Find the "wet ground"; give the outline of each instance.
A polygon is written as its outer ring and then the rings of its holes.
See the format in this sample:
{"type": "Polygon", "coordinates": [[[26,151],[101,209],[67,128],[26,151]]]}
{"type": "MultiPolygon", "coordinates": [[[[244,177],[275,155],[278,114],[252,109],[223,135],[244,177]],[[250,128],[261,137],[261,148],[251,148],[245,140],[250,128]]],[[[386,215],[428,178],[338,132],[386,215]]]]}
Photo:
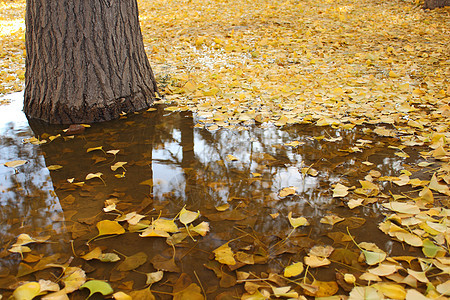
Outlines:
{"type": "Polygon", "coordinates": [[[390,255],[417,255],[412,248],[393,241],[376,227],[385,216],[378,203],[390,194],[401,194],[402,188],[388,181],[381,182],[381,193],[361,197],[364,205],[351,209],[345,204],[353,197],[333,198],[333,186],[337,183],[358,187],[366,176],[396,176],[412,162],[418,163],[418,152],[409,152],[409,159],[394,155],[398,139],[382,138],[359,126],[348,130],[329,126],[297,125],[280,128],[270,124],[237,126],[233,129],[210,130],[196,126],[197,122],[190,112],[173,112],[158,104],[154,110],[124,117],[119,120],[93,125],[80,134],[69,136],[63,133],[64,126],[50,126],[34,121],[29,124],[21,109],[22,95],[18,94],[7,95],[11,102],[0,106],[0,293],[7,295],[10,288],[21,280],[55,279],[55,269],[34,269],[34,262],[44,257],[54,257],[48,261],[62,263],[74,257],[71,265],[80,267],[92,278],[109,280],[115,290],[129,291],[145,288],[145,273],[166,269],[162,282],[151,285],[156,297],[166,298],[181,273],[186,273],[196,282],[201,284],[210,299],[218,295],[242,294],[243,284],[236,283],[236,270],[222,268],[214,259],[213,250],[227,242],[234,250],[253,255],[253,263],[241,264],[239,270],[256,274],[279,273],[293,261],[300,261],[314,245],[332,245],[337,250],[331,266],[310,270],[316,280],[336,280],[336,269],[360,269],[356,262],[360,252],[351,241],[342,240],[342,234],[351,233],[357,242],[373,242],[390,255]],[[193,223],[209,222],[210,232],[203,237],[187,238],[173,248],[161,237],[143,238],[131,232],[112,238],[96,240],[87,245],[87,241],[97,234],[96,224],[103,219],[113,220],[119,212],[143,214],[147,220],[163,217],[174,218],[183,207],[191,211],[200,211],[200,218],[193,223]],[[79,256],[98,246],[107,252],[115,252],[128,256],[144,251],[148,258],[134,271],[117,271],[118,264],[82,260],[79,256]],[[32,244],[30,253],[24,253],[25,266],[20,254],[7,251],[22,232],[34,237],[52,236],[47,243],[32,244]],[[285,240],[292,230],[288,218],[289,212],[294,217],[304,216],[311,225],[299,227],[285,240]],[[322,217],[335,215],[345,219],[333,225],[321,223],[322,217]],[[106,213],[102,209],[108,199],[117,203],[117,211],[106,213]],[[5,167],[4,162],[25,159],[26,164],[13,168],[5,167]],[[28,142],[32,136],[48,142],[40,145],[28,142]],[[118,161],[122,167],[111,169],[118,161]],[[100,175],[86,180],[88,174],[100,175]],[[170,262],[175,250],[175,261],[170,262]]]}

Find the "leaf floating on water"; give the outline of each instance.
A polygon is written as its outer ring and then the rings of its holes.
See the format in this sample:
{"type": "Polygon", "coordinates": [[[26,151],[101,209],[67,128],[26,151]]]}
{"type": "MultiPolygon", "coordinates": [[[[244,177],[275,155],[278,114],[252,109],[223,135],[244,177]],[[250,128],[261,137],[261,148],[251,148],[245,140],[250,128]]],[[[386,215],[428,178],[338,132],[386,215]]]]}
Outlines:
{"type": "Polygon", "coordinates": [[[16,161],[12,161],[4,163],[4,166],[12,168],[15,168],[23,165],[27,163],[29,161],[25,160],[14,160],[16,161]]]}
{"type": "Polygon", "coordinates": [[[195,212],[187,210],[183,207],[179,214],[179,219],[182,224],[187,225],[195,220],[199,217],[200,213],[199,211],[195,212]]]}
{"type": "Polygon", "coordinates": [[[294,187],[288,187],[281,189],[279,192],[279,196],[282,198],[292,195],[294,195],[295,194],[297,189],[294,187]]]}
{"type": "Polygon", "coordinates": [[[163,278],[164,274],[164,272],[162,271],[155,271],[157,272],[146,273],[147,278],[146,283],[148,285],[150,285],[154,283],[158,282],[163,278]]]}
{"type": "Polygon", "coordinates": [[[104,150],[103,151],[103,146],[98,146],[100,147],[95,147],[89,148],[85,151],[88,152],[97,151],[99,150],[103,152],[104,150]]]}
{"type": "Polygon", "coordinates": [[[77,267],[69,267],[64,270],[64,275],[61,281],[63,282],[65,287],[64,288],[67,293],[70,293],[79,289],[86,281],[86,276],[85,272],[81,269],[77,267]]]}
{"type": "Polygon", "coordinates": [[[320,223],[325,224],[333,225],[340,222],[344,221],[345,219],[341,217],[334,215],[330,215],[321,218],[320,223]]]}
{"type": "Polygon", "coordinates": [[[291,265],[287,266],[284,270],[284,276],[287,277],[294,277],[299,275],[303,272],[304,268],[303,263],[301,262],[296,262],[291,265]]]}
{"type": "Polygon", "coordinates": [[[58,170],[64,167],[60,165],[51,165],[47,167],[48,170],[53,171],[58,170]]]}
{"type": "Polygon", "coordinates": [[[204,221],[202,222],[194,227],[195,226],[190,225],[189,230],[193,231],[201,235],[201,236],[205,236],[210,229],[209,224],[209,223],[204,221]]]}
{"type": "Polygon", "coordinates": [[[126,163],[127,165],[127,162],[116,162],[115,164],[110,167],[112,171],[116,171],[119,168],[121,168],[126,171],[127,170],[123,167],[126,163]]]}
{"type": "Polygon", "coordinates": [[[13,295],[14,299],[27,300],[31,300],[38,295],[39,295],[41,288],[40,284],[37,282],[29,282],[20,286],[14,290],[13,295]]]}
{"type": "Polygon", "coordinates": [[[116,154],[120,152],[120,150],[108,150],[106,153],[114,155],[118,155],[116,154]]]}
{"type": "MultiPolygon", "coordinates": [[[[133,300],[133,298],[129,295],[121,291],[117,292],[112,295],[115,300],[133,300]]],[[[150,298],[141,298],[144,299],[148,299],[150,300],[150,298]]],[[[139,299],[137,296],[135,299],[139,299]]]]}
{"type": "Polygon", "coordinates": [[[226,157],[227,160],[231,162],[232,161],[239,161],[237,160],[239,159],[234,156],[230,154],[229,153],[226,157]]]}
{"type": "Polygon", "coordinates": [[[309,224],[309,223],[306,218],[302,217],[298,217],[296,218],[292,217],[292,212],[289,212],[288,217],[289,221],[291,225],[294,229],[301,226],[308,226],[309,224]]]}
{"type": "Polygon", "coordinates": [[[219,262],[223,264],[231,265],[235,265],[236,264],[236,260],[234,258],[234,254],[232,250],[229,246],[228,243],[226,243],[216,249],[212,251],[215,255],[215,259],[219,262]]]}
{"type": "Polygon", "coordinates": [[[89,299],[93,294],[97,293],[100,293],[105,296],[108,295],[112,294],[114,291],[111,286],[107,282],[99,280],[90,280],[82,285],[79,289],[83,289],[85,288],[89,289],[90,293],[88,297],[89,299]]]}
{"type": "Polygon", "coordinates": [[[334,188],[333,191],[333,197],[344,197],[348,195],[348,190],[349,188],[339,183],[337,183],[334,188]]]}

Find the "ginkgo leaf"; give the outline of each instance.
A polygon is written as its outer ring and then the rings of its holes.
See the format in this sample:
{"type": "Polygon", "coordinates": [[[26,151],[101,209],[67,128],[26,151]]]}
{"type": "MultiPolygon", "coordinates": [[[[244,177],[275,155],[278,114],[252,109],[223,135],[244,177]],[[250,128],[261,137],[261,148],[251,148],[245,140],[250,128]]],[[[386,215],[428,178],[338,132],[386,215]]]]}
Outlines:
{"type": "Polygon", "coordinates": [[[209,223],[204,221],[199,224],[195,226],[190,225],[189,230],[193,231],[201,235],[201,236],[205,236],[210,229],[209,224],[209,223]]]}
{"type": "Polygon", "coordinates": [[[125,230],[117,221],[103,220],[96,224],[96,226],[99,232],[97,236],[110,235],[117,235],[125,233],[125,230]]]}
{"type": "Polygon", "coordinates": [[[87,152],[97,151],[98,150],[103,151],[103,147],[101,146],[97,147],[88,148],[86,151],[87,152]]]}
{"type": "Polygon", "coordinates": [[[117,266],[117,270],[123,272],[130,271],[135,269],[142,265],[147,261],[148,257],[146,253],[143,252],[139,252],[135,254],[127,257],[126,257],[124,261],[117,266]]]}
{"type": "Polygon", "coordinates": [[[309,223],[306,218],[302,217],[298,217],[296,218],[292,217],[292,212],[289,212],[288,214],[288,218],[291,225],[294,229],[300,226],[308,226],[309,224],[309,223]]]}
{"type": "Polygon", "coordinates": [[[345,219],[341,217],[334,215],[330,215],[321,218],[320,223],[325,224],[333,225],[340,222],[344,221],[345,219]]]}
{"type": "Polygon", "coordinates": [[[287,277],[292,277],[300,275],[303,272],[304,268],[303,263],[301,262],[296,262],[291,265],[287,266],[284,270],[284,276],[287,277]]]}
{"type": "Polygon", "coordinates": [[[314,268],[324,266],[331,264],[331,262],[329,259],[322,257],[321,257],[314,255],[307,255],[309,256],[305,256],[304,259],[305,264],[312,268],[314,268]]]}
{"type": "Polygon", "coordinates": [[[39,295],[41,288],[40,284],[37,282],[29,282],[20,286],[14,290],[13,295],[14,299],[29,300],[31,300],[38,295],[39,295]]]}
{"type": "Polygon", "coordinates": [[[447,281],[436,286],[436,290],[441,294],[446,296],[450,296],[450,280],[447,280],[447,281]]]}
{"type": "Polygon", "coordinates": [[[292,298],[297,299],[299,295],[298,294],[298,293],[292,290],[290,286],[280,287],[276,287],[272,286],[272,290],[274,294],[277,298],[280,297],[292,298]]]}
{"type": "Polygon", "coordinates": [[[390,202],[388,203],[383,203],[382,205],[387,208],[393,211],[401,213],[410,214],[416,214],[420,213],[420,210],[418,206],[417,205],[401,202],[390,202]]]}
{"type": "Polygon", "coordinates": [[[396,272],[398,268],[398,266],[391,264],[381,263],[376,267],[368,270],[369,273],[379,276],[387,276],[392,274],[396,272]]]}
{"type": "Polygon", "coordinates": [[[375,288],[366,286],[367,287],[355,286],[350,293],[349,296],[348,300],[363,300],[361,299],[368,300],[380,300],[384,299],[383,295],[376,289],[375,288]]]}
{"type": "Polygon", "coordinates": [[[123,168],[121,169],[127,170],[123,167],[126,163],[127,165],[127,162],[116,162],[115,164],[110,167],[112,171],[116,171],[119,168],[123,168]]]}
{"type": "Polygon", "coordinates": [[[339,183],[337,183],[334,188],[333,191],[333,197],[344,197],[348,195],[348,190],[349,188],[339,183]]]}
{"type": "Polygon", "coordinates": [[[358,199],[350,199],[347,203],[348,207],[351,209],[355,208],[359,206],[361,206],[364,201],[364,199],[360,198],[358,199]]]}
{"type": "Polygon", "coordinates": [[[158,282],[163,278],[164,272],[162,271],[155,271],[157,272],[146,273],[147,278],[146,283],[148,285],[150,285],[156,282],[158,282]]]}
{"type": "Polygon", "coordinates": [[[450,190],[447,184],[441,184],[437,179],[436,174],[433,174],[433,175],[430,181],[429,188],[429,189],[434,190],[440,193],[450,196],[450,190]]]}
{"type": "Polygon", "coordinates": [[[170,234],[166,231],[161,230],[157,229],[153,226],[150,226],[144,230],[140,235],[142,237],[163,237],[167,238],[170,237],[170,234]]]}
{"type": "Polygon", "coordinates": [[[373,285],[372,286],[382,293],[385,296],[391,299],[405,299],[406,295],[406,291],[404,287],[398,284],[385,282],[380,282],[382,283],[377,283],[373,285]]]}
{"type": "Polygon", "coordinates": [[[64,288],[67,293],[70,293],[79,289],[86,281],[86,275],[84,271],[80,268],[76,267],[69,267],[64,270],[64,275],[61,281],[64,283],[64,288]]]}
{"type": "Polygon", "coordinates": [[[232,161],[239,161],[237,160],[239,159],[234,156],[230,154],[229,153],[226,157],[227,160],[231,162],[232,161]]]}
{"type": "Polygon", "coordinates": [[[226,243],[214,250],[212,251],[215,255],[215,259],[219,262],[223,264],[231,265],[235,265],[236,264],[236,260],[234,258],[234,254],[232,250],[229,246],[228,243],[226,243]]]}
{"type": "Polygon", "coordinates": [[[286,197],[290,195],[294,195],[296,192],[296,188],[294,187],[288,187],[281,189],[279,192],[279,196],[282,198],[286,197]]]}
{"type": "Polygon", "coordinates": [[[15,168],[23,165],[27,163],[29,161],[25,160],[14,160],[16,161],[11,161],[4,163],[4,166],[12,168],[15,168]]]}
{"type": "Polygon", "coordinates": [[[90,293],[88,297],[89,299],[93,294],[97,293],[100,293],[105,296],[108,295],[112,294],[114,291],[110,285],[107,282],[99,280],[90,280],[82,285],[79,289],[83,289],[85,288],[89,289],[90,293]]]}
{"type": "Polygon", "coordinates": [[[109,150],[105,152],[109,154],[115,155],[119,152],[121,151],[119,150],[109,150]]]}
{"type": "Polygon", "coordinates": [[[60,169],[64,167],[60,165],[49,165],[51,166],[47,166],[47,169],[51,171],[59,170],[60,169]]]}
{"type": "Polygon", "coordinates": [[[183,207],[179,214],[179,218],[180,222],[186,225],[192,222],[198,218],[200,214],[200,212],[199,211],[195,212],[186,210],[184,207],[183,207]]]}
{"type": "Polygon", "coordinates": [[[228,203],[218,206],[215,207],[217,211],[224,211],[228,209],[229,209],[230,205],[231,204],[228,203]]]}
{"type": "Polygon", "coordinates": [[[105,183],[102,178],[101,175],[102,177],[103,173],[99,172],[95,173],[91,173],[87,174],[85,180],[89,180],[94,178],[98,178],[104,183],[105,183]]]}
{"type": "Polygon", "coordinates": [[[152,226],[154,226],[154,229],[171,233],[174,233],[179,232],[179,228],[178,227],[173,219],[169,219],[159,218],[153,221],[152,222],[152,226]]]}
{"type": "Polygon", "coordinates": [[[112,295],[115,300],[132,300],[132,297],[129,295],[121,291],[117,292],[112,295]]]}

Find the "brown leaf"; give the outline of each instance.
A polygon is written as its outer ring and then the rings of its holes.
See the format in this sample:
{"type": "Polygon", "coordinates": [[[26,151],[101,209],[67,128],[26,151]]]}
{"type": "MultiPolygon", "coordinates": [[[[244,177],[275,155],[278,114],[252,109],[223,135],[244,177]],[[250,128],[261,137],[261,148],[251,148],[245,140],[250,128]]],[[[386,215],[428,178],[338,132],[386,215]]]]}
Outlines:
{"type": "Polygon", "coordinates": [[[127,257],[126,257],[124,261],[118,265],[117,270],[122,272],[129,271],[133,270],[144,264],[147,261],[148,257],[146,253],[142,252],[139,252],[131,256],[127,257]]]}

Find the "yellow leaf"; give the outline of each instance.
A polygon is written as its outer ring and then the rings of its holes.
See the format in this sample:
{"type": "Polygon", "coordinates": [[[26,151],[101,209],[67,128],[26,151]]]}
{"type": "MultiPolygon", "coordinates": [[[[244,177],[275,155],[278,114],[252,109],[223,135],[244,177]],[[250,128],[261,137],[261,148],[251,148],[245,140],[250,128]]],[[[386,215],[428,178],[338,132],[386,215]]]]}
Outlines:
{"type": "Polygon", "coordinates": [[[125,230],[117,221],[103,220],[96,224],[96,226],[98,230],[99,231],[98,236],[108,235],[112,235],[121,234],[125,233],[125,230]]]}
{"type": "Polygon", "coordinates": [[[227,243],[223,245],[212,251],[215,255],[215,259],[219,262],[223,264],[231,265],[235,265],[236,263],[235,259],[234,258],[234,254],[231,249],[228,245],[228,243],[227,243]]]}
{"type": "Polygon", "coordinates": [[[391,202],[387,203],[381,204],[385,207],[391,210],[399,213],[410,214],[416,214],[420,213],[420,210],[418,206],[416,205],[411,204],[402,202],[391,202]]]}
{"type": "Polygon", "coordinates": [[[325,224],[333,225],[337,223],[345,220],[344,218],[334,215],[330,215],[321,218],[320,223],[325,224]]]}
{"type": "Polygon", "coordinates": [[[300,226],[308,226],[309,224],[309,223],[306,218],[302,217],[293,218],[292,216],[292,212],[289,212],[288,217],[289,221],[291,225],[294,229],[300,226]]]}
{"type": "Polygon", "coordinates": [[[351,209],[352,209],[359,206],[363,204],[364,199],[360,198],[358,199],[352,199],[347,202],[348,207],[351,209]]]}
{"type": "Polygon", "coordinates": [[[115,300],[132,300],[132,297],[121,291],[120,291],[118,292],[117,292],[112,295],[115,300]]]}
{"type": "Polygon", "coordinates": [[[208,231],[210,230],[209,223],[204,221],[202,222],[194,227],[195,226],[190,225],[189,230],[193,231],[201,235],[201,236],[205,236],[208,231]]]}
{"type": "Polygon", "coordinates": [[[148,228],[143,231],[140,235],[142,237],[166,237],[166,238],[170,237],[170,234],[168,232],[161,230],[157,229],[156,230],[154,226],[149,226],[148,228]]]}
{"type": "Polygon", "coordinates": [[[186,210],[184,207],[183,207],[179,214],[179,218],[180,222],[186,225],[192,222],[199,217],[200,213],[199,211],[195,212],[186,210]]]}
{"type": "Polygon", "coordinates": [[[434,173],[430,181],[429,188],[429,189],[437,191],[440,193],[450,196],[450,192],[449,188],[447,184],[443,184],[439,183],[435,174],[434,173]]]}
{"type": "Polygon", "coordinates": [[[110,167],[112,171],[116,171],[119,168],[124,168],[122,169],[127,170],[123,167],[126,163],[127,165],[127,162],[116,162],[115,164],[110,167]]]}
{"type": "Polygon", "coordinates": [[[380,276],[387,276],[392,274],[396,272],[398,268],[396,265],[384,263],[380,263],[376,268],[368,269],[368,272],[375,275],[380,276]]]}
{"type": "Polygon", "coordinates": [[[385,296],[392,299],[405,299],[406,295],[406,291],[404,287],[398,284],[391,283],[385,282],[381,282],[383,283],[377,283],[373,285],[372,286],[382,293],[385,296]]]}
{"type": "Polygon", "coordinates": [[[64,288],[67,293],[70,293],[79,289],[86,281],[86,275],[84,271],[80,268],[76,267],[69,267],[65,269],[64,275],[61,281],[63,282],[65,287],[64,288]]]}
{"type": "Polygon", "coordinates": [[[296,192],[296,188],[294,187],[287,187],[282,189],[279,191],[279,195],[282,199],[283,198],[290,195],[294,195],[296,192]]]}
{"type": "MultiPolygon", "coordinates": [[[[298,294],[297,292],[293,291],[291,291],[291,287],[290,286],[280,287],[276,287],[272,286],[272,290],[274,294],[277,298],[282,297],[291,298],[297,299],[299,295],[298,294]]],[[[284,276],[287,277],[289,276],[284,276]]]]}
{"type": "Polygon", "coordinates": [[[12,168],[15,168],[23,165],[27,163],[29,161],[23,160],[14,160],[16,161],[12,161],[4,163],[4,166],[12,168]]]}
{"type": "Polygon", "coordinates": [[[228,209],[229,209],[230,205],[228,203],[221,205],[214,208],[218,211],[224,211],[228,209]]]}
{"type": "Polygon", "coordinates": [[[155,230],[166,231],[164,232],[174,233],[179,232],[179,228],[178,227],[175,223],[173,219],[169,219],[159,218],[152,222],[152,226],[154,226],[155,230]]]}
{"type": "Polygon", "coordinates": [[[88,148],[86,151],[87,152],[97,151],[98,150],[103,151],[103,147],[101,146],[97,147],[88,148]]]}
{"type": "Polygon", "coordinates": [[[331,264],[331,261],[326,258],[317,256],[315,255],[309,255],[304,257],[305,264],[313,268],[324,266],[331,264]]]}
{"type": "Polygon", "coordinates": [[[100,172],[96,173],[90,173],[86,176],[85,180],[89,180],[95,178],[100,178],[100,180],[102,175],[104,175],[100,172]]]}
{"type": "Polygon", "coordinates": [[[229,153],[226,157],[227,160],[230,161],[237,161],[238,159],[234,156],[230,154],[229,153]]]}
{"type": "Polygon", "coordinates": [[[17,287],[13,293],[13,295],[14,299],[27,300],[31,300],[39,294],[41,288],[39,283],[37,282],[29,282],[17,287]]]}
{"type": "Polygon", "coordinates": [[[292,277],[300,275],[303,272],[304,268],[303,263],[301,262],[296,262],[291,265],[287,266],[284,270],[284,276],[287,277],[292,277]]]}
{"type": "Polygon", "coordinates": [[[356,281],[356,279],[354,275],[352,274],[347,273],[345,274],[344,275],[344,281],[349,284],[354,284],[356,281]]]}
{"type": "Polygon", "coordinates": [[[58,170],[64,167],[60,165],[51,165],[46,168],[51,171],[58,170]]]}

